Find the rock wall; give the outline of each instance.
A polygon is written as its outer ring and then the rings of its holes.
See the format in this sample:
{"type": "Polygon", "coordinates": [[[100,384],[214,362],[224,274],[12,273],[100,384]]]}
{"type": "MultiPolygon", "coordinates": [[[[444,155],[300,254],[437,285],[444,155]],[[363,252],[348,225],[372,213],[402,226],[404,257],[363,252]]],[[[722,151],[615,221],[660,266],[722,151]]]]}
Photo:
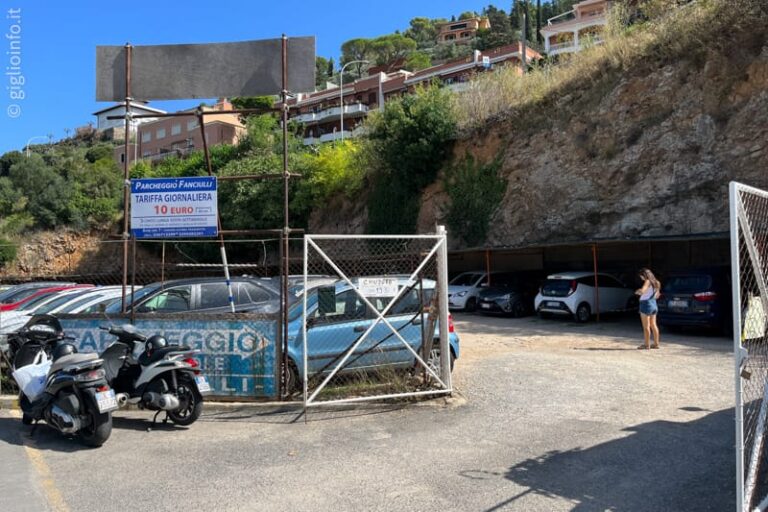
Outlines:
{"type": "MultiPolygon", "coordinates": [[[[487,244],[493,246],[513,246],[554,242],[581,241],[597,238],[624,238],[723,232],[728,230],[728,183],[733,180],[768,189],[768,46],[765,32],[743,35],[721,49],[712,48],[704,58],[652,66],[645,64],[605,79],[589,88],[562,95],[553,112],[538,117],[539,126],[520,127],[512,122],[501,121],[458,143],[454,154],[459,158],[468,151],[486,162],[501,151],[507,185],[504,199],[491,221],[487,244]]],[[[420,220],[420,229],[439,221],[447,198],[437,201],[430,190],[420,220]]],[[[454,247],[462,245],[460,240],[453,240],[454,247]]]]}

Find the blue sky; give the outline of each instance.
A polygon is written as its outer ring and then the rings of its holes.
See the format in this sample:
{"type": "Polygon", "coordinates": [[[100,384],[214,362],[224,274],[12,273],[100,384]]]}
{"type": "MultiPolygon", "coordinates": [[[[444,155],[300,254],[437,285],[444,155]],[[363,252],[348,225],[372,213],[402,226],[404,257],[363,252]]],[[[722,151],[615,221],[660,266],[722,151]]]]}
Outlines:
{"type": "MultiPolygon", "coordinates": [[[[32,143],[44,143],[49,133],[56,140],[66,136],[65,130],[96,121],[91,114],[109,104],[95,102],[95,49],[97,45],[202,43],[274,38],[286,33],[289,37],[315,35],[318,55],[333,57],[337,63],[341,43],[355,37],[371,37],[406,29],[410,19],[417,16],[446,17],[469,10],[480,11],[489,0],[389,0],[385,2],[367,2],[358,0],[316,1],[233,1],[229,0],[172,2],[159,0],[149,1],[112,2],[91,0],[60,2],[37,0],[0,0],[0,42],[4,85],[0,103],[0,153],[23,147],[31,137],[37,137],[32,143]],[[11,37],[18,42],[11,48],[11,37]]],[[[175,110],[197,104],[200,100],[151,103],[160,108],[175,110]]],[[[497,2],[498,7],[508,10],[510,2],[497,2]]]]}

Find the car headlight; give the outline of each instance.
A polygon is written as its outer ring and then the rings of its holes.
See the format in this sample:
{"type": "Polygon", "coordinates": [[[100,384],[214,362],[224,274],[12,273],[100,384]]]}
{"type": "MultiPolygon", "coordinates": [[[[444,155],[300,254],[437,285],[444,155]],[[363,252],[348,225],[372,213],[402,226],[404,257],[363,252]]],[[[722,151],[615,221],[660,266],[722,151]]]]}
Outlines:
{"type": "Polygon", "coordinates": [[[467,291],[461,291],[456,294],[456,296],[461,297],[463,297],[467,295],[467,291]]]}

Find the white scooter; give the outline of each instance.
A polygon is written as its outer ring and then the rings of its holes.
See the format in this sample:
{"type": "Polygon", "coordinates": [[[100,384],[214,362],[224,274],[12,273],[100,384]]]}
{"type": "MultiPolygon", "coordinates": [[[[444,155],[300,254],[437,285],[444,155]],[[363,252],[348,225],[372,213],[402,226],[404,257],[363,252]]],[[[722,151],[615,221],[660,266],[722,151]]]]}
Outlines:
{"type": "Polygon", "coordinates": [[[169,345],[161,335],[146,336],[138,332],[133,325],[127,324],[120,327],[113,326],[100,328],[116,336],[117,340],[107,347],[101,355],[107,380],[115,391],[119,407],[134,403],[141,408],[156,411],[152,424],[154,425],[158,415],[162,412],[166,412],[164,423],[169,419],[176,425],[189,425],[198,419],[202,411],[203,395],[210,393],[211,389],[207,379],[201,373],[198,361],[192,357],[198,351],[186,346],[169,345]]]}

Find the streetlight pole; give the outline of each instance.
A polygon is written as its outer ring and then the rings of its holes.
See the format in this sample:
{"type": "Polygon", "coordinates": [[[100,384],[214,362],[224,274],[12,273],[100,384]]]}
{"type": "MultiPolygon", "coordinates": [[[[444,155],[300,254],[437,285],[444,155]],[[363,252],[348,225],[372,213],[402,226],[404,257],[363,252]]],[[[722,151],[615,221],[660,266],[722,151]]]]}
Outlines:
{"type": "Polygon", "coordinates": [[[27,142],[26,147],[25,145],[26,151],[26,158],[29,158],[30,154],[30,143],[35,139],[41,138],[42,139],[48,139],[48,137],[46,136],[32,136],[27,142]]]}
{"type": "Polygon", "coordinates": [[[342,66],[340,73],[340,124],[341,140],[343,143],[344,137],[344,128],[343,117],[344,113],[343,92],[343,74],[346,67],[350,65],[360,63],[367,64],[370,62],[366,60],[355,60],[347,63],[342,66]]]}

